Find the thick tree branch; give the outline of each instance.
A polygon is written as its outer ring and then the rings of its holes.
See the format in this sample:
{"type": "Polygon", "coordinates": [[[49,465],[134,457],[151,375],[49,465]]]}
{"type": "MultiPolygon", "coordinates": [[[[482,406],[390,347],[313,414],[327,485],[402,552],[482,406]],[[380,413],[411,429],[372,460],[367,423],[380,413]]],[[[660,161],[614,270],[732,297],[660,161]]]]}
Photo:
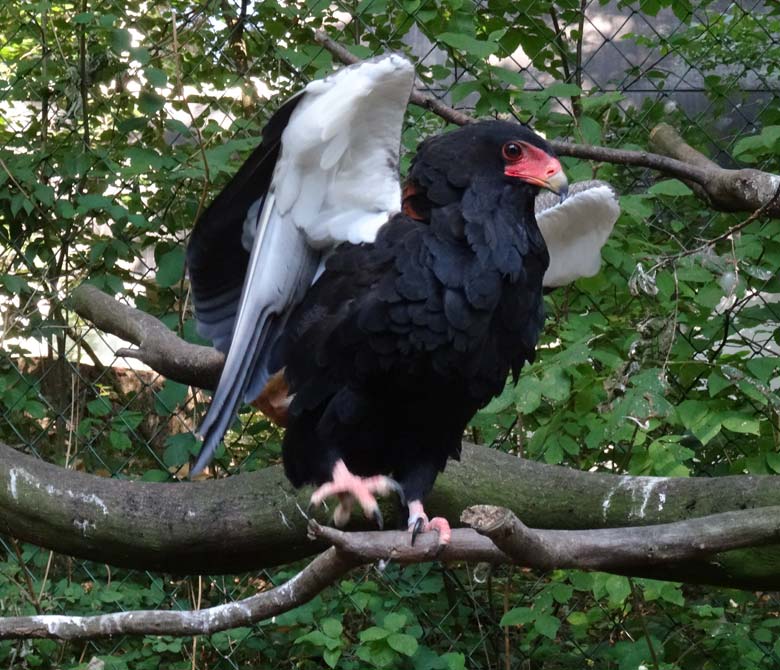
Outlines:
{"type": "Polygon", "coordinates": [[[780,219],[780,204],[777,197],[780,186],[780,176],[750,168],[740,169],[724,169],[686,143],[680,134],[670,125],[663,123],[655,127],[649,134],[650,146],[660,153],[683,162],[687,165],[704,170],[705,182],[684,176],[679,177],[686,180],[697,195],[718,211],[740,211],[766,209],[762,214],[780,219]]]}
{"type": "Polygon", "coordinates": [[[162,322],[149,314],[123,304],[91,285],[82,284],[73,291],[70,297],[70,304],[77,314],[88,320],[101,329],[137,345],[138,349],[122,349],[116,352],[117,356],[138,359],[162,375],[182,383],[208,389],[216,387],[224,361],[223,354],[210,347],[191,344],[179,338],[162,322]]]}
{"type": "MultiPolygon", "coordinates": [[[[0,445],[0,531],[63,553],[122,566],[176,573],[225,573],[285,564],[320,552],[327,543],[306,540],[307,520],[303,513],[309,491],[293,492],[280,466],[212,481],[175,484],[146,483],[109,479],[60,468],[0,445]]],[[[582,529],[665,523],[729,511],[780,505],[780,478],[769,476],[738,476],[703,479],[634,477],[589,473],[527,461],[490,449],[464,444],[462,463],[450,462],[426,503],[426,510],[454,521],[466,506],[485,504],[507,507],[535,528],[582,529]]],[[[731,550],[710,558],[668,564],[662,571],[665,579],[741,587],[770,589],[780,587],[780,547],[774,545],[743,550],[731,550]]],[[[388,526],[399,521],[396,502],[385,502],[383,510],[388,526]]]]}
{"type": "Polygon", "coordinates": [[[436,533],[424,534],[411,546],[409,532],[397,531],[347,533],[310,521],[309,538],[325,540],[332,545],[292,579],[280,586],[236,602],[196,611],[138,611],[83,617],[41,615],[0,619],[0,639],[41,637],[68,640],[91,639],[119,634],[187,635],[206,634],[259,622],[304,604],[357,566],[378,561],[391,561],[406,564],[433,560],[508,563],[544,570],[560,567],[605,570],[627,574],[666,575],[662,571],[669,563],[705,560],[720,551],[763,544],[780,539],[780,508],[774,507],[748,511],[730,512],[668,524],[617,529],[561,531],[527,528],[509,509],[481,505],[468,508],[461,518],[476,529],[455,529],[450,545],[438,548],[436,533]]]}
{"type": "MultiPolygon", "coordinates": [[[[775,218],[780,218],[780,203],[773,199],[780,185],[780,176],[752,169],[732,170],[724,169],[687,145],[677,133],[665,123],[650,132],[650,143],[665,155],[654,153],[578,144],[557,140],[549,141],[555,151],[562,156],[648,168],[688,182],[697,194],[715,210],[731,212],[744,211],[753,212],[765,206],[763,214],[775,218]]],[[[414,90],[409,101],[431,111],[450,123],[464,125],[476,119],[447,105],[440,100],[414,90]]],[[[341,62],[351,64],[359,60],[342,45],[332,39],[323,30],[316,30],[314,39],[341,62]]],[[[415,88],[424,88],[424,84],[418,81],[415,88]]]]}

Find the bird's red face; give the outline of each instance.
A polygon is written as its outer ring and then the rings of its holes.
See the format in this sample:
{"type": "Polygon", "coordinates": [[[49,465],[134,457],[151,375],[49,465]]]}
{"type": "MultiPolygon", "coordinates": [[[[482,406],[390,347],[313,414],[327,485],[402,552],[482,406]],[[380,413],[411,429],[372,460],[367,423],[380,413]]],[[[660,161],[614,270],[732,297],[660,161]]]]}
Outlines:
{"type": "Polygon", "coordinates": [[[540,149],[525,141],[518,140],[506,142],[502,148],[502,157],[505,163],[504,174],[508,177],[522,180],[549,190],[564,197],[568,190],[568,183],[559,160],[540,149]]]}

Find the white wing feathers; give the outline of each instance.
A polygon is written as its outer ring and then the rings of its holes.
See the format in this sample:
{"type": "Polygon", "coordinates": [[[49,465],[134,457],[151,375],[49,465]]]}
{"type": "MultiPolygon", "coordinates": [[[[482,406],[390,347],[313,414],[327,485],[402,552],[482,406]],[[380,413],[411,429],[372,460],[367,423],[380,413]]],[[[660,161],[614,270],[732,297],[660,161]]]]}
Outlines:
{"type": "Polygon", "coordinates": [[[412,64],[400,56],[392,55],[350,66],[306,87],[281,136],[281,149],[267,193],[261,193],[247,211],[240,242],[251,254],[235,319],[225,365],[207,415],[200,428],[204,441],[191,475],[206,467],[243,399],[250,402],[258,396],[274,369],[271,359],[274,344],[290,314],[316,276],[317,270],[329,249],[341,242],[371,242],[392,211],[399,211],[401,204],[398,169],[402,123],[415,76],[412,64]]]}
{"type": "Polygon", "coordinates": [[[354,242],[372,242],[379,227],[386,222],[389,214],[401,208],[398,170],[401,130],[406,107],[414,79],[414,69],[410,62],[396,54],[381,59],[363,62],[308,85],[282,136],[282,152],[275,171],[272,188],[276,196],[276,208],[281,219],[298,227],[313,247],[324,249],[344,241],[354,242]]]}
{"type": "Polygon", "coordinates": [[[581,277],[589,277],[598,273],[601,263],[601,250],[609,236],[620,213],[619,205],[614,190],[604,181],[583,181],[572,184],[568,196],[562,203],[558,203],[558,197],[548,192],[543,192],[537,197],[535,205],[537,222],[548,248],[550,263],[543,280],[544,287],[559,287],[570,283],[581,277]]]}

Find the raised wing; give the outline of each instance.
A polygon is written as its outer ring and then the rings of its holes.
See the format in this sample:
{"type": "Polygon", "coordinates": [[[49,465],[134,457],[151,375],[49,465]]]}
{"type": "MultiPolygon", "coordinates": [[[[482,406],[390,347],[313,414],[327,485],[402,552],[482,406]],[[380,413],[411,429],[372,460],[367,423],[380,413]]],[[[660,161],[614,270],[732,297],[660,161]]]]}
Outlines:
{"type": "Polygon", "coordinates": [[[570,187],[568,197],[562,202],[552,194],[543,191],[536,199],[535,206],[537,222],[548,248],[550,263],[543,280],[543,286],[550,288],[566,285],[581,277],[589,277],[598,273],[601,263],[601,250],[609,236],[620,213],[618,202],[614,191],[606,182],[594,180],[573,183],[570,187]]]}
{"type": "Polygon", "coordinates": [[[391,55],[355,64],[309,86],[283,106],[264,129],[262,143],[197,223],[187,252],[199,331],[227,354],[225,366],[206,418],[200,428],[204,443],[192,473],[202,470],[209,461],[243,400],[255,400],[273,371],[272,348],[290,313],[312,282],[324,257],[337,243],[371,241],[390,213],[401,208],[398,168],[402,122],[414,79],[413,65],[401,56],[391,55]]]}

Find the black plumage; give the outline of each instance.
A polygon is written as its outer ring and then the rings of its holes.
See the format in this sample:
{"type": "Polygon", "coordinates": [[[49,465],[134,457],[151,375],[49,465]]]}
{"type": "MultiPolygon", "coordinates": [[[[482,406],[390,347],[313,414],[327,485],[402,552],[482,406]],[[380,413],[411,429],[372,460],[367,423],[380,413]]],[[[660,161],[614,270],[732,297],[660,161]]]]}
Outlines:
{"type": "Polygon", "coordinates": [[[534,216],[534,199],[539,186],[505,175],[506,159],[502,151],[507,143],[522,142],[553,156],[549,145],[523,125],[488,120],[427,140],[420,147],[409,174],[413,204],[408,213],[394,214],[372,244],[341,244],[328,259],[325,270],[294,311],[276,347],[275,362],[283,368],[292,398],[283,448],[285,472],[295,486],[328,482],[339,459],[356,475],[389,474],[399,482],[408,501],[422,500],[449,457],[459,457],[462,433],[474,413],[502,390],[510,370],[516,377],[524,363],[534,359],[534,350],[543,322],[542,278],[548,265],[548,253],[534,216]]]}

